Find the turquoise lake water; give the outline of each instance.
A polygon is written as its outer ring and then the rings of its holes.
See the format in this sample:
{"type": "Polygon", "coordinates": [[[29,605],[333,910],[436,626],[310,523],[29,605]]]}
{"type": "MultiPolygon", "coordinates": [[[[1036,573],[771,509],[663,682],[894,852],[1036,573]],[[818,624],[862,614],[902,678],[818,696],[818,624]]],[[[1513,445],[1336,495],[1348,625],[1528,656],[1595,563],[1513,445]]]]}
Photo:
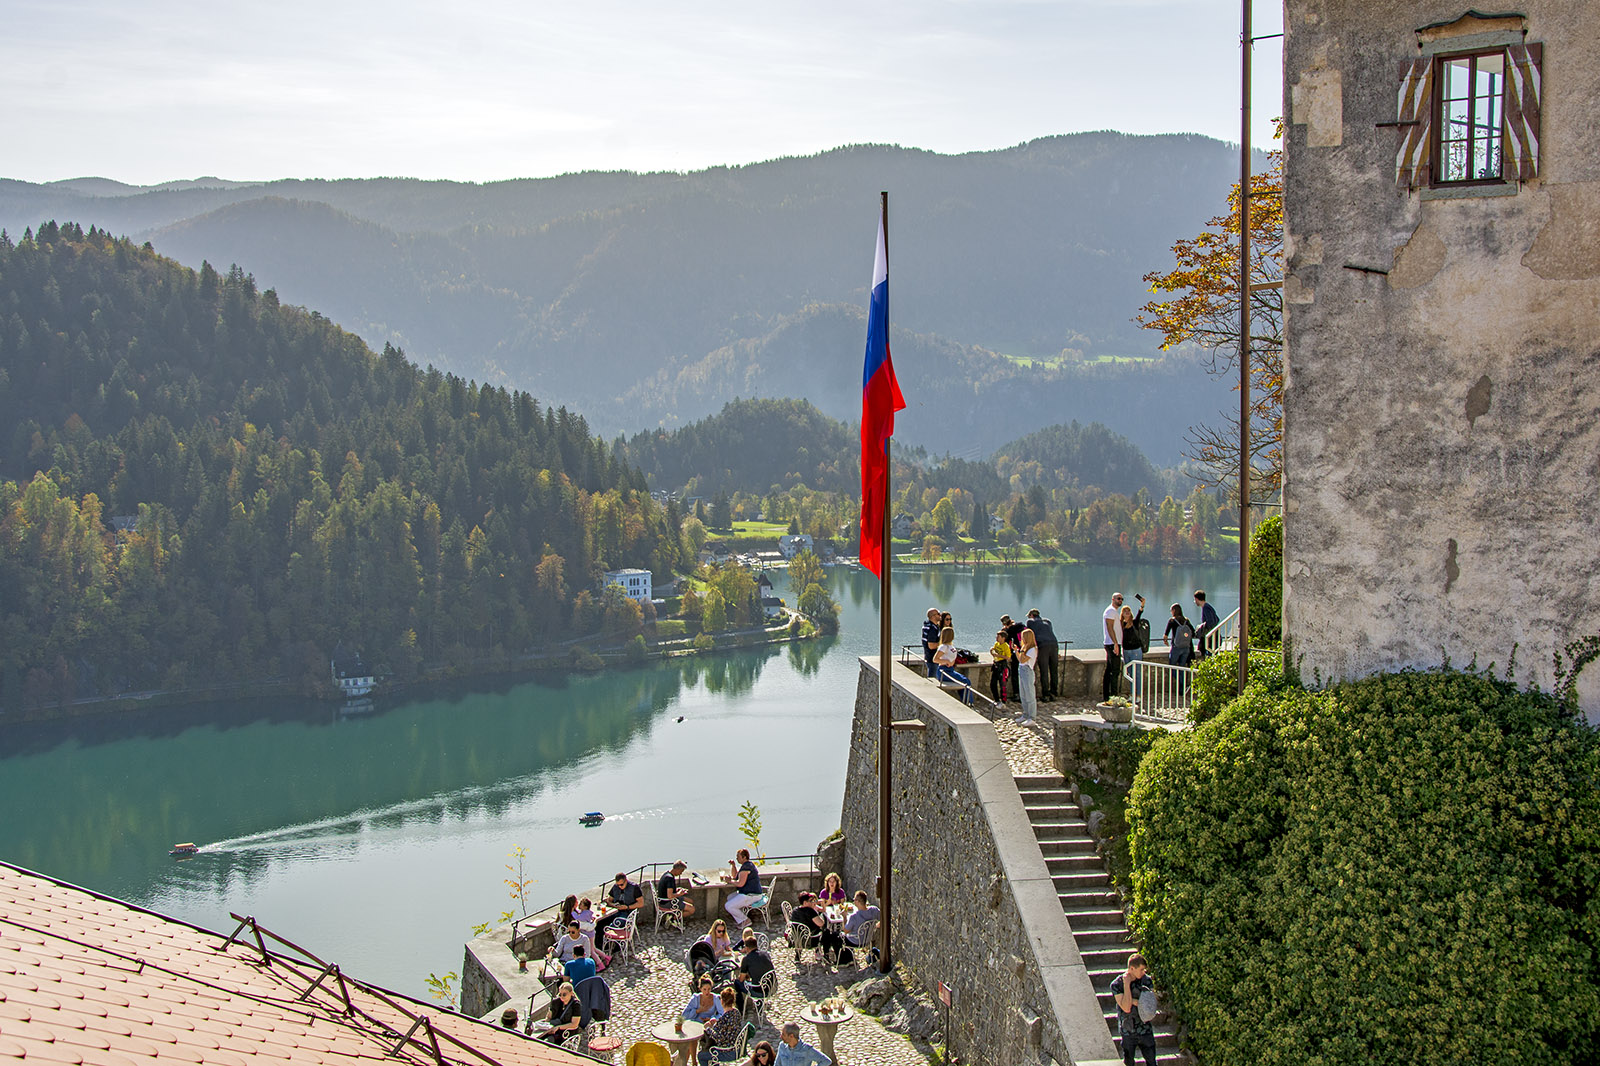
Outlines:
{"type": "MultiPolygon", "coordinates": [[[[248,915],[363,979],[423,997],[427,973],[457,971],[470,927],[510,908],[503,865],[513,847],[527,848],[536,908],[640,864],[682,857],[697,867],[723,864],[740,844],[737,809],[748,800],[761,806],[767,854],[806,853],[838,826],[859,655],[876,654],[878,587],[870,573],[840,569],[830,579],[843,610],[839,637],[567,677],[550,675],[411,690],[378,700],[372,713],[342,717],[334,703],[255,699],[0,730],[0,859],[210,927],[231,932],[230,911],[248,915]],[[165,854],[179,840],[203,844],[202,855],[179,864],[165,854]],[[597,808],[608,816],[599,828],[579,827],[576,815],[597,808]]],[[[1155,618],[1202,586],[1224,616],[1236,606],[1236,567],[1062,567],[896,574],[894,614],[896,642],[913,643],[929,605],[952,611],[961,645],[986,649],[1000,615],[1038,606],[1075,647],[1098,646],[1099,615],[1113,590],[1146,595],[1155,618]]]]}

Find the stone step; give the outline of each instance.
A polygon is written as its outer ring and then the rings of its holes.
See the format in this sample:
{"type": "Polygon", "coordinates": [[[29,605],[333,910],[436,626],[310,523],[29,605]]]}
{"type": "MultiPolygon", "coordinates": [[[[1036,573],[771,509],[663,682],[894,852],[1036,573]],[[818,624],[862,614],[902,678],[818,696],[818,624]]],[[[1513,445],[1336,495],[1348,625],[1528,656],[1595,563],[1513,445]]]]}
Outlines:
{"type": "Polygon", "coordinates": [[[1041,852],[1047,861],[1054,858],[1077,855],[1095,855],[1095,841],[1090,837],[1084,836],[1053,840],[1039,840],[1041,852]]]}
{"type": "Polygon", "coordinates": [[[1074,804],[1035,804],[1027,801],[1024,796],[1026,809],[1030,823],[1082,820],[1079,808],[1074,804]]]}
{"type": "Polygon", "coordinates": [[[1120,898],[1114,889],[1108,886],[1104,888],[1067,891],[1058,891],[1058,898],[1061,902],[1063,911],[1070,915],[1073,911],[1095,910],[1103,908],[1120,906],[1120,898]]]}
{"type": "Polygon", "coordinates": [[[1058,893],[1073,893],[1098,889],[1107,891],[1111,889],[1112,884],[1110,876],[1102,871],[1076,872],[1052,875],[1052,880],[1058,893]]]}
{"type": "Polygon", "coordinates": [[[1100,930],[1115,928],[1125,931],[1124,915],[1120,907],[1103,907],[1080,908],[1064,908],[1070,926],[1075,932],[1079,929],[1090,930],[1100,930]]]}
{"type": "Polygon", "coordinates": [[[1130,932],[1124,927],[1107,929],[1098,929],[1074,930],[1074,939],[1080,952],[1111,949],[1115,949],[1121,952],[1125,960],[1127,955],[1138,949],[1130,932]]]}
{"type": "Polygon", "coordinates": [[[1104,865],[1099,856],[1091,851],[1086,853],[1049,856],[1045,856],[1046,866],[1052,875],[1090,871],[1103,872],[1104,865]]]}
{"type": "MultiPolygon", "coordinates": [[[[1088,945],[1079,944],[1079,951],[1086,967],[1092,973],[1114,970],[1120,972],[1125,969],[1128,956],[1138,949],[1133,945],[1128,943],[1120,944],[1088,945]]],[[[1107,979],[1107,984],[1116,977],[1114,972],[1111,978],[1107,979]]]]}
{"type": "Polygon", "coordinates": [[[1051,787],[1058,788],[1062,786],[1064,779],[1059,773],[1050,773],[1048,774],[1024,774],[1014,775],[1014,780],[1019,790],[1037,787],[1051,787]]]}
{"type": "Polygon", "coordinates": [[[1071,792],[1065,789],[1052,788],[1033,790],[1018,790],[1026,806],[1031,807],[1037,805],[1075,805],[1071,792]]]}
{"type": "Polygon", "coordinates": [[[1092,840],[1088,833],[1087,826],[1081,819],[1033,822],[1033,828],[1037,839],[1041,841],[1079,838],[1092,840]]]}
{"type": "MultiPolygon", "coordinates": [[[[1169,1023],[1154,1025],[1153,1030],[1158,1051],[1158,1061],[1162,1050],[1176,1051],[1179,1046],[1179,1042],[1175,1027],[1169,1023]]],[[[1107,1019],[1108,1029],[1117,1045],[1120,1053],[1121,1045],[1119,1030],[1119,1024],[1114,1011],[1107,1019]]],[[[1136,1063],[1142,1060],[1136,1057],[1136,1063]]]]}

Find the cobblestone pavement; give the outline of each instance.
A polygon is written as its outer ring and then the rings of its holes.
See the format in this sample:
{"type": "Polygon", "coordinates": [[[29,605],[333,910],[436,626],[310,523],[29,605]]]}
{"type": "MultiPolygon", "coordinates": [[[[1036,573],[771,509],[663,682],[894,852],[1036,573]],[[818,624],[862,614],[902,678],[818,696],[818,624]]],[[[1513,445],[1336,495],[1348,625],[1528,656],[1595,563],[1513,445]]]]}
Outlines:
{"type": "Polygon", "coordinates": [[[1015,717],[1016,705],[1010,704],[997,710],[990,709],[988,713],[995,715],[994,722],[998,737],[1015,774],[1050,774],[1056,772],[1053,762],[1053,726],[1049,720],[1052,715],[1093,711],[1097,701],[1091,698],[1076,699],[1063,698],[1039,705],[1038,717],[1032,724],[1015,717]]]}
{"type": "MultiPolygon", "coordinates": [[[[636,959],[625,961],[618,956],[604,974],[611,987],[613,1014],[606,1031],[623,1042],[614,1060],[620,1064],[634,1042],[651,1041],[649,1030],[657,1024],[679,1017],[690,997],[689,972],[683,964],[689,945],[706,931],[710,923],[697,914],[684,932],[663,928],[659,934],[640,928],[642,944],[636,959]]],[[[846,964],[834,972],[814,961],[813,953],[807,952],[799,966],[778,929],[780,914],[770,935],[769,950],[779,976],[766,1023],[759,1026],[753,1042],[765,1039],[777,1046],[779,1025],[791,1020],[799,1022],[804,1040],[817,1046],[816,1028],[798,1017],[805,1004],[843,993],[839,989],[876,975],[875,971],[846,964]]],[[[836,1030],[836,1048],[841,1066],[925,1066],[931,1059],[903,1035],[886,1030],[876,1018],[859,1012],[836,1030]]],[[[755,925],[758,932],[767,932],[758,920],[755,925]]]]}

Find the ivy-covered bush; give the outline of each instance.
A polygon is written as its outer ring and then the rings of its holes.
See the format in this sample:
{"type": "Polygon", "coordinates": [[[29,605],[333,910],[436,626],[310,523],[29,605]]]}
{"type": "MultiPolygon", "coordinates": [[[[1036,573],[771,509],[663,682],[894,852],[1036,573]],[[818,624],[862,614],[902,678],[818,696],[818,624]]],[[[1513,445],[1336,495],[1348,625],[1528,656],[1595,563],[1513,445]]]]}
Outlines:
{"type": "Polygon", "coordinates": [[[1274,515],[1260,523],[1252,533],[1250,540],[1248,613],[1249,641],[1252,646],[1278,645],[1282,639],[1282,604],[1283,526],[1281,516],[1274,515]]]}
{"type": "MultiPolygon", "coordinates": [[[[1238,680],[1238,651],[1225,650],[1214,653],[1196,665],[1191,700],[1190,722],[1199,723],[1211,719],[1225,706],[1239,695],[1238,680]]],[[[1293,683],[1285,670],[1280,650],[1268,648],[1252,649],[1249,655],[1251,684],[1261,683],[1276,691],[1293,683]]]]}
{"type": "Polygon", "coordinates": [[[1600,744],[1565,703],[1478,675],[1446,671],[1384,675],[1318,692],[1256,683],[1213,720],[1157,746],[1140,766],[1128,805],[1134,892],[1133,923],[1156,975],[1188,1025],[1195,1052],[1209,1066],[1510,1063],[1593,1064],[1600,1044],[1600,908],[1600,744]]]}

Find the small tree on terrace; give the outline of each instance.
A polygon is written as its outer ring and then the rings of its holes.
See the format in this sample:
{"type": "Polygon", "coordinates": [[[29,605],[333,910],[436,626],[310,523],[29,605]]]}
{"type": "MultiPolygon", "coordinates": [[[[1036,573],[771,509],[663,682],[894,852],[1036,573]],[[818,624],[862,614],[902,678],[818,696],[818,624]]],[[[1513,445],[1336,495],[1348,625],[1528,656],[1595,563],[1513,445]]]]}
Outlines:
{"type": "MultiPolygon", "coordinates": [[[[1240,307],[1239,278],[1239,183],[1235,183],[1229,195],[1230,212],[1210,220],[1206,231],[1173,244],[1175,269],[1145,275],[1153,293],[1177,295],[1147,303],[1133,321],[1162,334],[1162,351],[1192,341],[1209,353],[1209,371],[1219,375],[1237,371],[1240,307]]],[[[1283,355],[1281,289],[1261,287],[1281,282],[1283,275],[1283,152],[1273,151],[1267,171],[1252,177],[1250,223],[1251,259],[1250,307],[1251,357],[1250,463],[1253,502],[1266,502],[1274,498],[1281,484],[1283,355]]],[[[1239,421],[1236,407],[1219,425],[1199,425],[1189,429],[1187,455],[1200,465],[1204,484],[1235,484],[1239,465],[1239,421]]]]}

